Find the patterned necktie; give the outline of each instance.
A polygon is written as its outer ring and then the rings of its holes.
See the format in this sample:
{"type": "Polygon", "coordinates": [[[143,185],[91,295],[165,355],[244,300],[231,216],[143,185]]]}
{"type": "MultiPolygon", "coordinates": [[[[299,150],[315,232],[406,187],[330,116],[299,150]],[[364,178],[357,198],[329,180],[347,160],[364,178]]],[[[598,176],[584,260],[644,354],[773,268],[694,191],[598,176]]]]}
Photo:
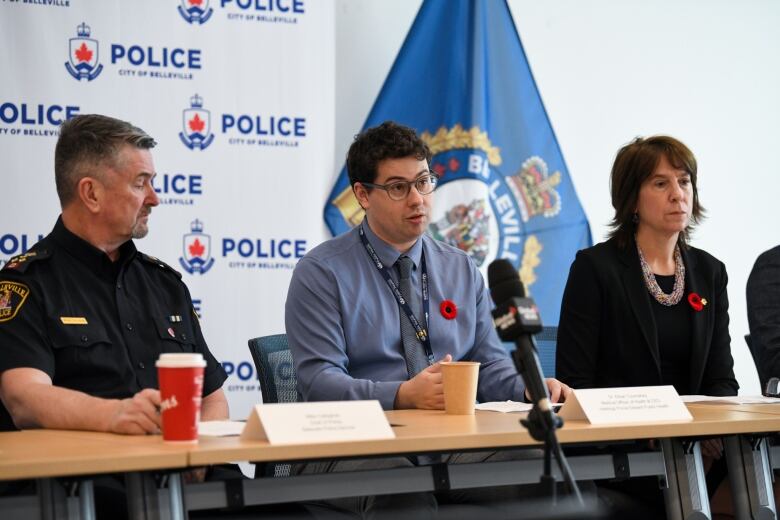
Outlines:
{"type": "MultiPolygon", "coordinates": [[[[399,304],[400,316],[401,334],[408,372],[410,379],[429,365],[422,343],[417,339],[417,334],[408,317],[399,304]]],[[[399,273],[400,282],[398,288],[414,314],[422,324],[420,317],[419,302],[412,287],[411,276],[413,261],[408,256],[402,255],[396,263],[399,273]]]]}

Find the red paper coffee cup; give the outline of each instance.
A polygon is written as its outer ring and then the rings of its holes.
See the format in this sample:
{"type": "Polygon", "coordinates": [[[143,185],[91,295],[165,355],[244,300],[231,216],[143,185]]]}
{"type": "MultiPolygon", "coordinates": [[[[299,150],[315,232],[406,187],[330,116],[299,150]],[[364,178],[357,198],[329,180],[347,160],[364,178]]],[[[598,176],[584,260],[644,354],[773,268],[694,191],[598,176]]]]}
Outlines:
{"type": "Polygon", "coordinates": [[[173,442],[197,442],[198,436],[197,424],[200,418],[204,367],[206,363],[201,354],[171,353],[173,354],[161,354],[156,364],[158,372],[159,384],[161,399],[161,412],[163,440],[173,442]]]}

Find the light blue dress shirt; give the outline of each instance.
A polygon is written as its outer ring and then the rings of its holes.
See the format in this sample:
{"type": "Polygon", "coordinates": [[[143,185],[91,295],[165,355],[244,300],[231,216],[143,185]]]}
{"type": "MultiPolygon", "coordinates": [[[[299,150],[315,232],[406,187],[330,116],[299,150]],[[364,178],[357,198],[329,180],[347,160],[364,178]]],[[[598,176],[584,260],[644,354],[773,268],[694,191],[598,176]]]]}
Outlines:
{"type": "MultiPolygon", "coordinates": [[[[397,388],[409,378],[401,339],[398,303],[366,251],[355,228],[314,248],[296,265],[288,292],[285,311],[286,332],[295,363],[299,391],[306,401],[378,399],[385,410],[393,409],[397,388]]],[[[449,353],[453,360],[481,361],[477,396],[479,401],[523,400],[524,385],[495,331],[490,313],[492,306],[483,278],[470,257],[462,251],[423,235],[406,254],[414,261],[412,284],[421,294],[420,267],[421,254],[425,253],[430,291],[429,333],[435,360],[439,360],[449,353]],[[440,303],[449,299],[457,305],[457,316],[449,321],[441,314],[440,303]]],[[[394,265],[401,253],[375,235],[364,220],[362,225],[368,239],[396,281],[398,276],[394,265]]]]}

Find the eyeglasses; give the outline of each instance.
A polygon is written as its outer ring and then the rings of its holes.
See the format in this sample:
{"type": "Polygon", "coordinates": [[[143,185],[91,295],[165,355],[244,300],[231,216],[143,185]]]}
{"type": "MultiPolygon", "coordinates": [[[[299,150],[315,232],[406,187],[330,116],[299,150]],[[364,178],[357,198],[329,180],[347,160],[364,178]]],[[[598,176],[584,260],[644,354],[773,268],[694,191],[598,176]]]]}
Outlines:
{"type": "Polygon", "coordinates": [[[411,181],[400,181],[389,183],[384,185],[365,182],[360,182],[365,186],[373,188],[377,188],[385,191],[392,200],[400,201],[406,199],[410,192],[412,184],[420,195],[427,195],[433,192],[436,188],[438,181],[438,176],[434,174],[430,173],[421,176],[411,181]]]}

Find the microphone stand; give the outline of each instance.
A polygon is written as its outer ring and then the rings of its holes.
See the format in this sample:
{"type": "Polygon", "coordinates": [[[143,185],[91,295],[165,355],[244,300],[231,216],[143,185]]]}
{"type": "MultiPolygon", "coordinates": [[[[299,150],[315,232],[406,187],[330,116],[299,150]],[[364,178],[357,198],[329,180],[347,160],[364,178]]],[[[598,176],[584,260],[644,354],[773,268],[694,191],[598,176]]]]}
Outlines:
{"type": "Polygon", "coordinates": [[[532,402],[532,409],[527,417],[519,422],[529,431],[533,439],[544,443],[544,468],[540,481],[543,491],[552,498],[551,504],[555,504],[555,480],[552,474],[552,456],[555,456],[561,474],[580,506],[584,505],[580,492],[556,436],[556,429],[563,425],[562,419],[556,415],[550,402],[547,386],[544,380],[533,335],[542,331],[542,324],[537,307],[533,300],[525,296],[525,289],[514,266],[507,259],[500,259],[492,262],[488,267],[488,276],[491,296],[497,307],[491,312],[496,331],[501,341],[513,341],[517,347],[511,354],[518,372],[524,380],[532,402]]]}
{"type": "Polygon", "coordinates": [[[581,494],[565,456],[557,439],[556,430],[563,426],[563,419],[556,415],[552,408],[546,386],[543,379],[535,344],[532,336],[528,335],[518,339],[516,350],[512,352],[512,357],[516,367],[526,383],[532,402],[532,409],[526,418],[519,420],[520,424],[526,428],[533,439],[544,443],[544,458],[543,473],[540,478],[540,482],[543,493],[552,499],[552,504],[556,504],[556,490],[555,479],[552,475],[552,458],[554,454],[560,472],[569,489],[575,496],[580,505],[584,505],[581,494]],[[527,337],[530,341],[523,341],[527,337]]]}

